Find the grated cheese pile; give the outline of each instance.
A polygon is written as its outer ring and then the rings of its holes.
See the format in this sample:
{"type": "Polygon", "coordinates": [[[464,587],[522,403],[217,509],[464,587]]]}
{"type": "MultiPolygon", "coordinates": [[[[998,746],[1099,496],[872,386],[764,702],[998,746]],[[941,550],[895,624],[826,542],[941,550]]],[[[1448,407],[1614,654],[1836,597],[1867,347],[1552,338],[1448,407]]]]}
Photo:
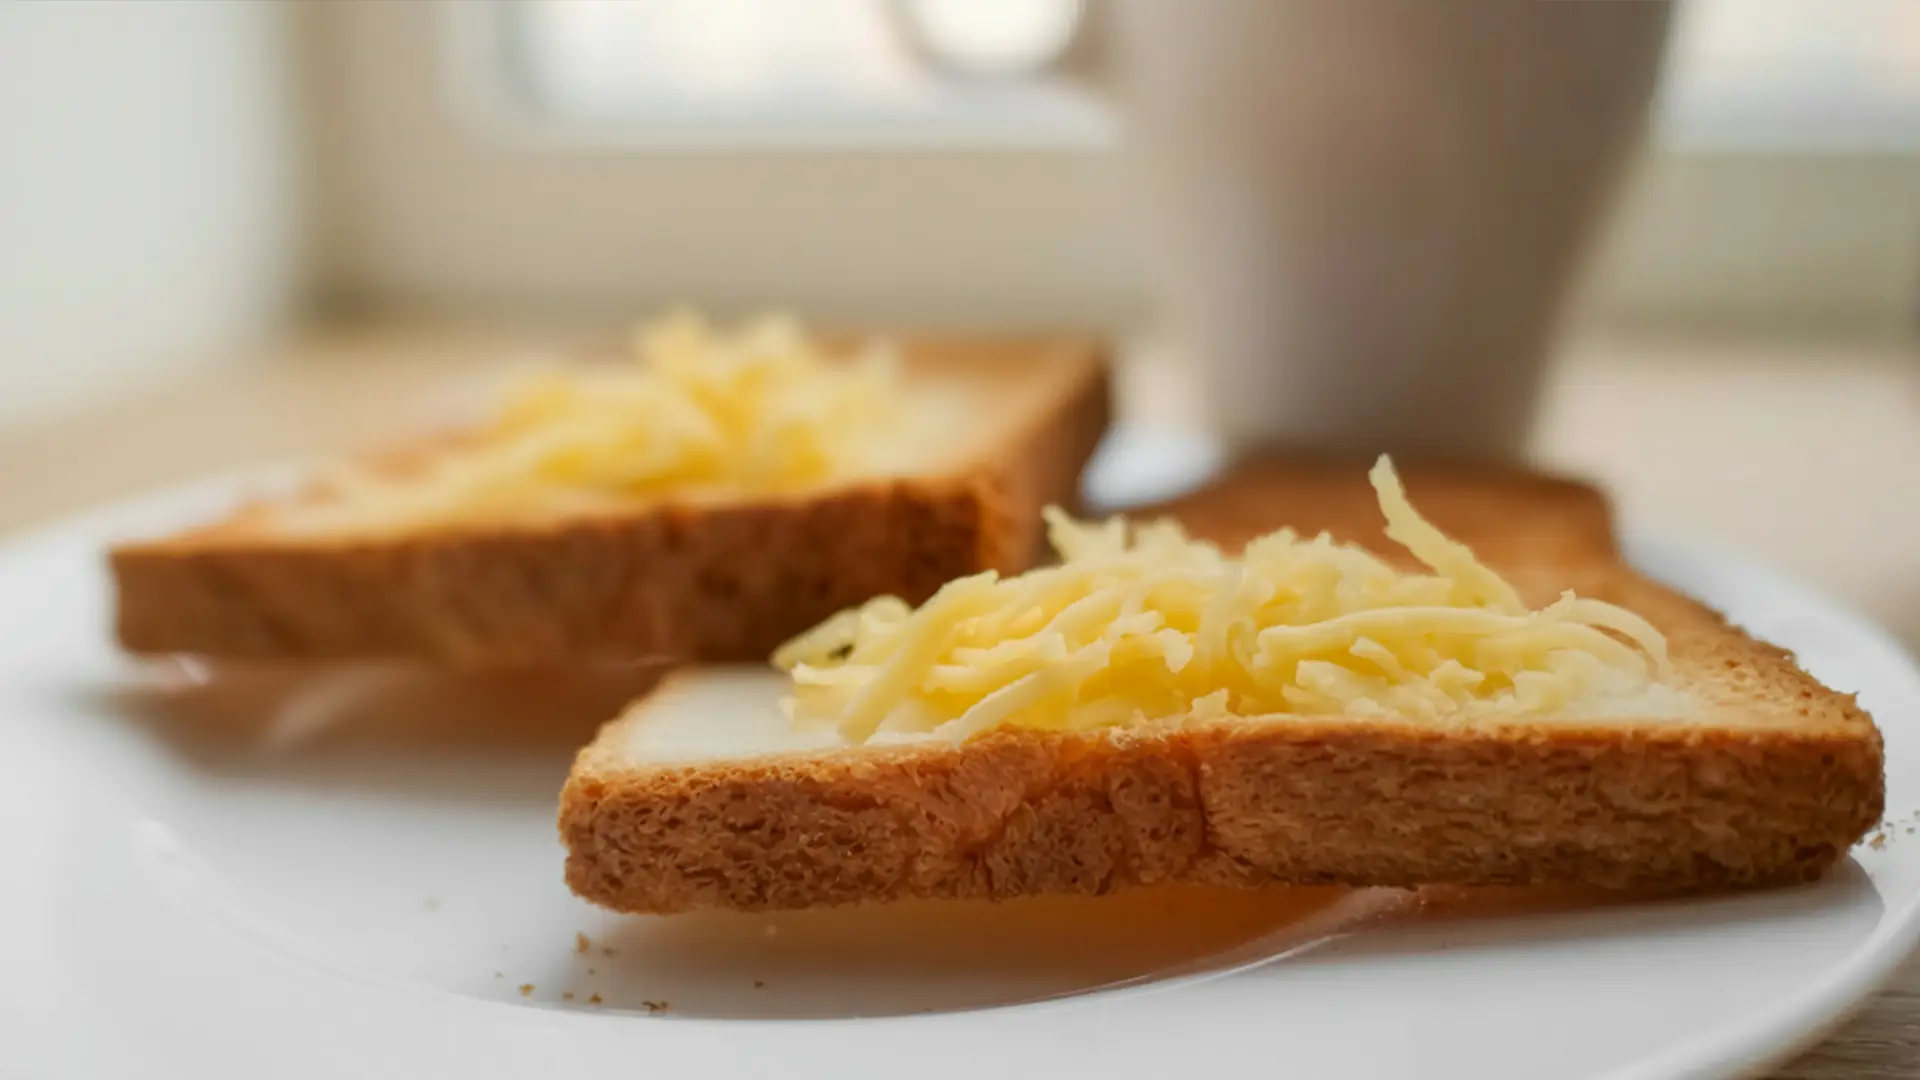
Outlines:
{"type": "Polygon", "coordinates": [[[1060,564],[1004,579],[991,572],[951,581],[917,610],[889,596],[839,614],[777,650],[772,662],[793,676],[790,716],[803,728],[835,729],[848,741],[933,734],[960,740],[997,727],[1080,729],[1228,715],[1301,714],[1398,717],[1440,723],[1474,717],[1578,712],[1593,699],[1642,691],[1669,672],[1664,636],[1639,616],[1613,605],[1567,593],[1544,609],[1530,611],[1510,585],[1414,511],[1389,460],[1382,457],[1370,474],[1388,525],[1386,533],[1428,568],[1428,574],[1402,572],[1360,548],[1282,530],[1251,542],[1238,560],[1186,536],[1174,522],[1084,524],[1050,508],[1047,521],[1060,564]]]}
{"type": "Polygon", "coordinates": [[[489,422],[454,449],[408,474],[348,464],[322,482],[357,519],[396,524],[514,513],[532,509],[571,509],[618,505],[665,492],[778,493],[906,465],[914,443],[913,403],[902,390],[891,351],[877,344],[849,363],[829,360],[790,318],[763,317],[730,334],[717,332],[693,314],[679,313],[644,325],[634,338],[632,365],[583,366],[540,373],[509,393],[489,422]]]}

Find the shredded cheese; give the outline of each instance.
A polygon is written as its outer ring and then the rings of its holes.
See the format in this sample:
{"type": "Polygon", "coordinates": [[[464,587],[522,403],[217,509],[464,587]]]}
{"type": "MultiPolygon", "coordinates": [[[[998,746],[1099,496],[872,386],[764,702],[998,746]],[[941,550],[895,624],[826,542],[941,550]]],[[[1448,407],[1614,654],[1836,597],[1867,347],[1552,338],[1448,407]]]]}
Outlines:
{"type": "Polygon", "coordinates": [[[321,480],[331,497],[288,515],[312,525],[330,522],[396,525],[624,505],[668,492],[779,493],[907,467],[926,435],[917,432],[918,403],[902,390],[891,350],[877,343],[849,362],[832,360],[788,317],[763,317],[730,334],[714,330],[695,314],[677,313],[642,326],[633,339],[634,364],[552,370],[530,377],[509,392],[485,424],[456,446],[409,471],[346,463],[321,480]]]}
{"type": "Polygon", "coordinates": [[[1370,473],[1391,537],[1431,571],[1404,573],[1363,549],[1284,529],[1251,542],[1238,560],[1186,535],[1175,523],[1075,522],[1054,508],[1046,514],[1059,564],[1001,580],[990,572],[951,582],[917,610],[890,596],[836,616],[783,646],[772,659],[794,679],[787,706],[794,723],[860,743],[884,734],[967,738],[998,727],[1081,729],[1240,715],[1292,714],[1397,717],[1439,723],[1489,716],[1529,716],[1575,711],[1598,696],[1641,693],[1670,672],[1661,632],[1631,611],[1570,593],[1540,610],[1529,610],[1513,587],[1413,509],[1389,460],[1383,456],[1370,473]]]}

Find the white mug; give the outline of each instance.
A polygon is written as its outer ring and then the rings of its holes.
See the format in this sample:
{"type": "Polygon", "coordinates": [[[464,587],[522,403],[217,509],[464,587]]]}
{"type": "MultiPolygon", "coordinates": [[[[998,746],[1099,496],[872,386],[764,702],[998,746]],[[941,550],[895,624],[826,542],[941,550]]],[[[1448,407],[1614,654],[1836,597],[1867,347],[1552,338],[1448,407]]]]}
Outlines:
{"type": "Polygon", "coordinates": [[[1229,444],[1278,443],[1370,453],[1386,450],[1475,458],[1516,459],[1527,446],[1552,334],[1588,243],[1641,136],[1656,84],[1671,10],[1665,2],[1563,4],[1509,0],[1123,0],[1116,11],[1123,103],[1141,171],[1171,318],[1197,352],[1212,420],[1229,444]]]}

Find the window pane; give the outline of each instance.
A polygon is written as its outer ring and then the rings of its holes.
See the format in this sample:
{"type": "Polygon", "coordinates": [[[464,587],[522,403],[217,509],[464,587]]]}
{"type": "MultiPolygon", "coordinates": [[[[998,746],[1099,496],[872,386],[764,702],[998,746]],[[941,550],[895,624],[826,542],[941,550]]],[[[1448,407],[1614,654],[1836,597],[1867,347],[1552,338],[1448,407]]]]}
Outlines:
{"type": "Polygon", "coordinates": [[[536,102],[553,114],[574,118],[712,122],[756,118],[793,122],[795,118],[917,116],[931,120],[970,104],[1002,109],[1031,86],[984,86],[971,79],[957,84],[922,61],[929,55],[960,71],[1027,70],[1057,54],[1069,41],[1078,15],[1078,0],[1005,0],[967,5],[903,3],[882,0],[519,0],[510,29],[523,83],[536,102]]]}
{"type": "Polygon", "coordinates": [[[893,35],[877,5],[869,0],[809,0],[804,4],[766,0],[534,0],[524,5],[520,27],[526,76],[543,101],[563,111],[598,112],[618,105],[657,102],[682,107],[738,107],[799,96],[808,100],[895,101],[912,96],[924,80],[893,35]]]}
{"type": "MultiPolygon", "coordinates": [[[[1044,71],[1071,43],[1083,15],[1083,0],[514,0],[510,32],[523,89],[549,116],[642,133],[817,143],[876,131],[943,140],[957,133],[1019,134],[1043,141],[1108,138],[1112,127],[1100,97],[1044,71]],[[1025,77],[953,78],[957,74],[1025,77]]],[[[1662,138],[1684,145],[1773,149],[1887,148],[1920,146],[1920,3],[1913,0],[1692,0],[1682,6],[1660,113],[1662,138]]]]}
{"type": "Polygon", "coordinates": [[[1842,4],[1808,0],[1695,0],[1683,7],[1663,112],[1667,134],[1682,141],[1784,149],[1842,147],[1912,147],[1920,144],[1920,5],[1906,0],[1851,0],[1842,4]]]}

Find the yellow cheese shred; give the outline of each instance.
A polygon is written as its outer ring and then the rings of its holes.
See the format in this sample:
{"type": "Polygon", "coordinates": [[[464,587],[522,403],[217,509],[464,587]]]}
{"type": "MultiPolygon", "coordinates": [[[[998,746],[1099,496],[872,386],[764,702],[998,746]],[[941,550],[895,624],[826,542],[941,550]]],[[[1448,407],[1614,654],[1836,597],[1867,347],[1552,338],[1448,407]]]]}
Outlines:
{"type": "Polygon", "coordinates": [[[835,616],[780,648],[772,661],[794,679],[787,707],[795,723],[861,743],[885,733],[966,738],[1001,727],[1074,730],[1234,715],[1300,714],[1393,717],[1440,723],[1491,716],[1525,717],[1575,710],[1599,697],[1643,692],[1671,671],[1664,636],[1644,619],[1615,605],[1569,593],[1538,611],[1529,609],[1511,585],[1414,510],[1390,461],[1384,455],[1369,473],[1391,537],[1430,571],[1405,573],[1359,547],[1282,530],[1252,541],[1237,560],[1185,535],[1176,523],[1078,522],[1050,507],[1046,521],[1060,563],[1003,579],[990,572],[951,582],[917,610],[889,596],[835,616]]]}
{"type": "Polygon", "coordinates": [[[304,509],[318,523],[330,517],[392,525],[620,505],[670,492],[776,494],[907,465],[915,442],[913,398],[903,391],[891,349],[878,342],[849,361],[830,358],[790,317],[765,316],[725,333],[690,312],[678,312],[642,325],[633,338],[630,364],[576,365],[542,372],[513,387],[481,426],[419,467],[401,470],[347,462],[321,480],[332,499],[304,509]]]}

